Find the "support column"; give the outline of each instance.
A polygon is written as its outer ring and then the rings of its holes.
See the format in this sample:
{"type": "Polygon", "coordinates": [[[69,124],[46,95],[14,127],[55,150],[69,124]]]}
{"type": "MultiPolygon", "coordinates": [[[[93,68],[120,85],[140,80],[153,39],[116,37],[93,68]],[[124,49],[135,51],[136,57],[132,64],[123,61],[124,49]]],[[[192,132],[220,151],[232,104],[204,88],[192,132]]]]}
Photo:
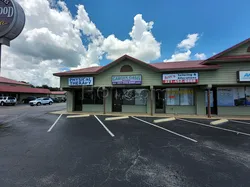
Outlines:
{"type": "Polygon", "coordinates": [[[106,89],[107,88],[103,87],[103,114],[106,114],[106,89]]]}
{"type": "Polygon", "coordinates": [[[154,97],[154,92],[152,87],[150,87],[150,101],[151,105],[150,103],[151,107],[151,116],[153,116],[153,108],[155,107],[153,105],[154,101],[153,103],[154,97]]]}
{"type": "Polygon", "coordinates": [[[210,88],[208,88],[207,91],[207,104],[208,114],[208,118],[211,118],[211,112],[210,99],[210,88]]]}

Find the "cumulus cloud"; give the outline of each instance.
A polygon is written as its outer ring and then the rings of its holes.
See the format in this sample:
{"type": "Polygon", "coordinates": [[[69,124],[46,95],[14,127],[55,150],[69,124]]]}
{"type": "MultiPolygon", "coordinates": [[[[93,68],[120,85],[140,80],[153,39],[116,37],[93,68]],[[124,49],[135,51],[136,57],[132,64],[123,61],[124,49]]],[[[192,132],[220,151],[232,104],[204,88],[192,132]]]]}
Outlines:
{"type": "MultiPolygon", "coordinates": [[[[182,40],[178,45],[177,43],[177,48],[176,52],[172,55],[170,59],[165,59],[164,62],[171,62],[182,61],[186,61],[191,59],[191,53],[192,55],[191,49],[195,47],[199,38],[200,38],[198,33],[193,33],[195,34],[188,34],[186,38],[187,39],[182,40]]],[[[205,59],[206,57],[207,56],[203,53],[196,53],[195,55],[196,59],[205,59]]]]}
{"type": "Polygon", "coordinates": [[[107,59],[114,60],[125,54],[127,54],[145,61],[148,62],[152,60],[158,59],[161,55],[160,50],[160,45],[161,45],[155,38],[152,33],[153,24],[155,23],[151,22],[147,22],[143,19],[141,14],[137,14],[134,18],[134,27],[133,25],[132,30],[129,34],[131,38],[129,39],[123,40],[123,41],[118,39],[114,34],[107,37],[104,41],[103,45],[103,49],[106,53],[106,55],[107,59]]]}
{"type": "Polygon", "coordinates": [[[153,22],[147,22],[143,20],[142,15],[139,14],[135,16],[132,30],[128,35],[132,38],[122,41],[115,37],[115,35],[111,35],[105,38],[95,24],[91,20],[83,5],[77,5],[77,13],[74,18],[63,0],[36,0],[36,3],[32,3],[28,0],[17,0],[24,9],[26,16],[26,24],[24,30],[18,38],[11,42],[11,48],[3,47],[2,75],[13,79],[26,81],[36,85],[47,84],[51,86],[59,86],[59,78],[53,76],[53,73],[69,68],[71,69],[88,67],[93,66],[98,66],[105,53],[108,59],[114,60],[124,54],[128,54],[146,61],[150,61],[160,57],[160,43],[156,41],[152,33],[153,22]],[[87,43],[85,46],[83,43],[87,43]]]}
{"type": "Polygon", "coordinates": [[[207,58],[205,54],[203,53],[196,53],[195,56],[195,58],[199,60],[203,60],[207,58]]]}
{"type": "Polygon", "coordinates": [[[186,61],[190,59],[191,51],[189,50],[185,52],[182,52],[176,53],[171,56],[171,59],[165,60],[165,62],[171,62],[182,61],[186,61]]]}
{"type": "Polygon", "coordinates": [[[194,47],[195,47],[196,43],[197,42],[199,38],[199,34],[197,33],[193,34],[188,34],[186,39],[183,40],[176,46],[181,49],[182,48],[188,50],[194,47]]]}

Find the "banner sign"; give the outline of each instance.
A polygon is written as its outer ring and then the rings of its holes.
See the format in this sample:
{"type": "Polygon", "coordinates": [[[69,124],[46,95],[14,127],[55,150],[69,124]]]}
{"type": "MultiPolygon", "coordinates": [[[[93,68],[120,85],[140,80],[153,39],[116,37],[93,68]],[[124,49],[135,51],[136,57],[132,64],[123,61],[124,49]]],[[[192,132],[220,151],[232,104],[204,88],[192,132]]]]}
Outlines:
{"type": "Polygon", "coordinates": [[[89,85],[93,85],[93,77],[77,77],[73,78],[69,78],[68,81],[69,86],[80,86],[89,85]]]}
{"type": "Polygon", "coordinates": [[[115,85],[141,85],[142,83],[142,75],[131,75],[129,76],[112,76],[112,84],[115,85]]]}
{"type": "Polygon", "coordinates": [[[250,82],[250,71],[239,71],[237,72],[238,82],[250,82]]]}
{"type": "Polygon", "coordinates": [[[174,84],[183,83],[181,84],[186,83],[198,83],[198,73],[180,73],[176,74],[163,74],[162,81],[163,84],[174,84]]]}

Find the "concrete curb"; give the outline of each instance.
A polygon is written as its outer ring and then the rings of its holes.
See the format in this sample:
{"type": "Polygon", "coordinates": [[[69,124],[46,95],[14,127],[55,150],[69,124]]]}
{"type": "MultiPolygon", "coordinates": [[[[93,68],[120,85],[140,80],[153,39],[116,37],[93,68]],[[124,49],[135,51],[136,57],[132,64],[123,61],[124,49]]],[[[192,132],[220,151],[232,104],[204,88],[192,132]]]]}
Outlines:
{"type": "Polygon", "coordinates": [[[154,120],[153,122],[156,123],[160,123],[164,122],[173,121],[177,119],[173,117],[171,118],[167,118],[154,120]]]}
{"type": "Polygon", "coordinates": [[[128,116],[123,116],[121,117],[113,117],[105,118],[105,121],[111,121],[116,120],[127,119],[130,117],[128,116]]]}
{"type": "Polygon", "coordinates": [[[228,122],[228,119],[222,119],[214,121],[213,121],[209,124],[213,125],[217,125],[222,124],[228,122]]]}
{"type": "Polygon", "coordinates": [[[70,115],[66,117],[69,118],[78,118],[85,117],[89,117],[89,115],[70,115]]]}

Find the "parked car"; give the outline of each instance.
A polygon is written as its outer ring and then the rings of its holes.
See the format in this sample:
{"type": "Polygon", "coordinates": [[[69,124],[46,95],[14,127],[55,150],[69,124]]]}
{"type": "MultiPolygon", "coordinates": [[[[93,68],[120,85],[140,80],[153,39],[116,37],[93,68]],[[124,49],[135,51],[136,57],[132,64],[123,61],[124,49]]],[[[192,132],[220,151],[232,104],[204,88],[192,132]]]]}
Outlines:
{"type": "Polygon", "coordinates": [[[53,100],[51,98],[45,97],[47,98],[38,98],[34,100],[29,102],[29,103],[31,106],[38,105],[36,106],[43,105],[48,105],[46,104],[50,105],[53,104],[53,100]]]}
{"type": "Polygon", "coordinates": [[[15,97],[9,96],[1,96],[0,99],[0,104],[1,106],[8,105],[14,105],[12,106],[16,105],[17,100],[16,99],[15,97]]]}
{"type": "Polygon", "coordinates": [[[37,97],[31,96],[29,97],[28,97],[22,100],[22,103],[27,104],[29,104],[29,102],[37,99],[37,97]]]}
{"type": "Polygon", "coordinates": [[[58,103],[61,102],[59,98],[52,98],[52,99],[54,103],[58,103]]]}
{"type": "Polygon", "coordinates": [[[63,102],[67,102],[65,101],[67,100],[65,96],[63,99],[63,102]]]}

